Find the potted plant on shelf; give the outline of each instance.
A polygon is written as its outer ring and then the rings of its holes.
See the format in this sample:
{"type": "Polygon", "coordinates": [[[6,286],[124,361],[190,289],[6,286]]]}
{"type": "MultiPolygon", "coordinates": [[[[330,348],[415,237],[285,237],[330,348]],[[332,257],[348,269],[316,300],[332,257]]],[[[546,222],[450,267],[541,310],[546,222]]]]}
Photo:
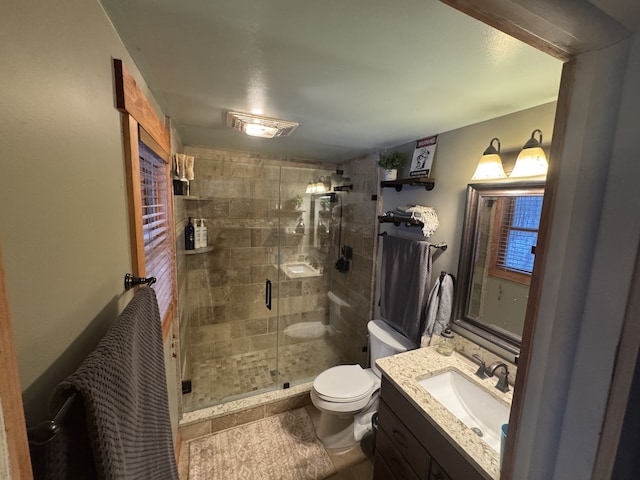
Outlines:
{"type": "Polygon", "coordinates": [[[380,153],[379,156],[378,165],[384,169],[384,180],[388,181],[397,180],[397,169],[403,166],[405,162],[406,158],[406,154],[403,152],[394,151],[392,152],[388,152],[380,153]]]}

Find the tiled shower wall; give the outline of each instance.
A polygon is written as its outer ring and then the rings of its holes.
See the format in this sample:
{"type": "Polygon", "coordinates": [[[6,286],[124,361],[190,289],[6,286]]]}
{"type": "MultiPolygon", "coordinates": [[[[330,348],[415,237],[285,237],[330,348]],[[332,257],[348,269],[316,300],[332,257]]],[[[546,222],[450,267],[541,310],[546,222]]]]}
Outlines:
{"type": "Polygon", "coordinates": [[[374,278],[378,233],[377,220],[378,170],[377,165],[378,155],[374,154],[354,159],[339,165],[344,171],[345,177],[349,177],[354,189],[341,195],[343,205],[342,244],[353,247],[353,258],[348,273],[341,273],[334,269],[331,289],[351,305],[343,311],[342,320],[344,324],[345,335],[340,338],[340,349],[349,355],[349,363],[359,363],[364,367],[368,366],[367,343],[367,322],[372,319],[374,300],[374,278]]]}

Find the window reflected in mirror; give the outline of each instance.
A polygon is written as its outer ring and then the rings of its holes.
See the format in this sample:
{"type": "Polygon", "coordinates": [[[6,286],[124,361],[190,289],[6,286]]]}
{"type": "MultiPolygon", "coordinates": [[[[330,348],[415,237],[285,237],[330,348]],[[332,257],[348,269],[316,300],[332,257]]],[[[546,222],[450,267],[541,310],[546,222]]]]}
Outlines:
{"type": "Polygon", "coordinates": [[[544,191],[542,182],[483,184],[469,184],[467,191],[467,201],[458,276],[459,280],[456,310],[456,325],[483,337],[513,353],[517,353],[521,341],[538,233],[544,191]]]}

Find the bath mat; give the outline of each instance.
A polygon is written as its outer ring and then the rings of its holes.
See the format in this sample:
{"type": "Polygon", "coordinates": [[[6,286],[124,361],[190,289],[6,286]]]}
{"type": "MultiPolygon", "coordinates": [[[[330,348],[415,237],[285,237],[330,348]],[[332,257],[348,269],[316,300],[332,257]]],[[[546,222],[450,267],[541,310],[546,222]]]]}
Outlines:
{"type": "Polygon", "coordinates": [[[335,469],[327,453],[317,440],[312,422],[305,409],[301,408],[251,423],[226,430],[190,442],[189,459],[189,480],[307,480],[324,479],[335,473],[335,469]]]}

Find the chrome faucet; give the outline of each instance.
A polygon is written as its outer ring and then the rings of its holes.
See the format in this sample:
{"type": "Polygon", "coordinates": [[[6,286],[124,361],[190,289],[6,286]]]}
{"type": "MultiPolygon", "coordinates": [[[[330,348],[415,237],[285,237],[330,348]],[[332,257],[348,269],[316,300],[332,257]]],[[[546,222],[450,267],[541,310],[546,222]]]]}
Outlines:
{"type": "Polygon", "coordinates": [[[508,378],[509,372],[507,367],[505,363],[496,361],[486,368],[486,372],[489,377],[493,377],[497,369],[502,368],[504,369],[504,374],[498,374],[498,381],[495,388],[505,393],[509,391],[508,378]]]}
{"type": "Polygon", "coordinates": [[[474,358],[478,361],[479,365],[478,369],[475,373],[475,375],[482,379],[488,378],[489,376],[486,369],[486,365],[484,361],[478,354],[473,354],[472,357],[474,358]]]}

